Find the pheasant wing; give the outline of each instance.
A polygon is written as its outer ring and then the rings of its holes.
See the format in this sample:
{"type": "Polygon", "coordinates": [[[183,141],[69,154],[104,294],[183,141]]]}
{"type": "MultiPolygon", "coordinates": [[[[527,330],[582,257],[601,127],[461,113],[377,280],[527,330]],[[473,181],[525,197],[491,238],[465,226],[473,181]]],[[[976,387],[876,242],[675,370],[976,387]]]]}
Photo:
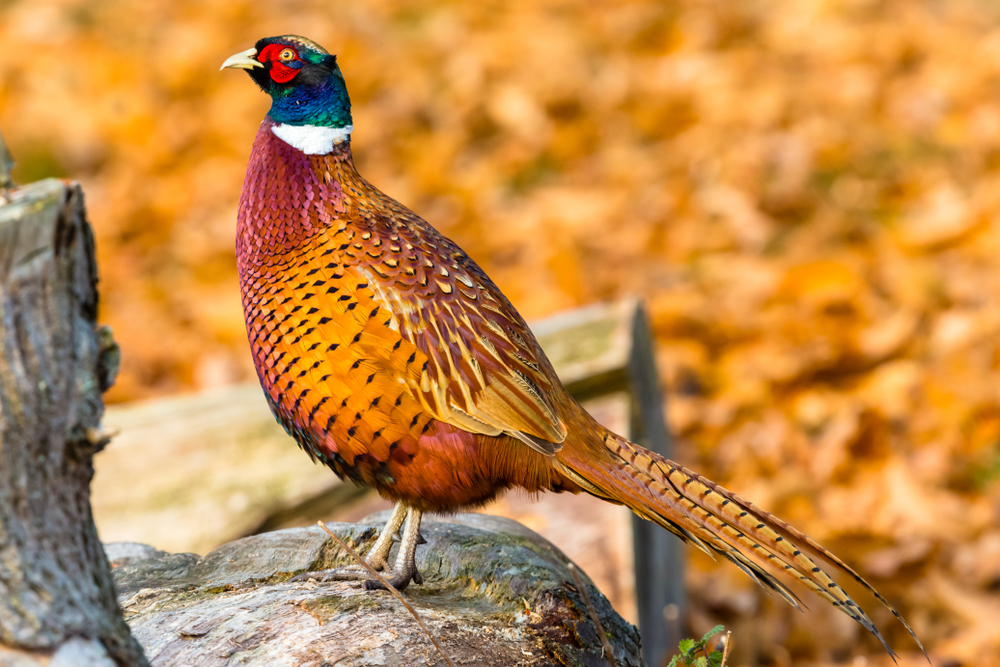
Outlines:
{"type": "Polygon", "coordinates": [[[507,434],[550,457],[559,449],[568,432],[549,396],[558,381],[553,369],[522,318],[482,270],[456,246],[443,237],[421,238],[414,229],[401,229],[389,238],[389,254],[367,253],[371,261],[355,269],[372,288],[377,302],[392,314],[392,326],[412,351],[401,368],[392,369],[403,378],[412,396],[437,419],[471,432],[492,435],[507,434]]]}

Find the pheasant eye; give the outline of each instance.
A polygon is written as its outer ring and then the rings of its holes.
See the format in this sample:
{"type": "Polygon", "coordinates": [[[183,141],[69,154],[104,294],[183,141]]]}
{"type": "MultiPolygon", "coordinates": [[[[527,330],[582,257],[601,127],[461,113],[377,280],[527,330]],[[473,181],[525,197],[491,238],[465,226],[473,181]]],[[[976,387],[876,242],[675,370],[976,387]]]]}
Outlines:
{"type": "Polygon", "coordinates": [[[290,61],[296,58],[296,54],[291,48],[287,48],[282,50],[279,54],[280,60],[285,61],[290,61]]]}

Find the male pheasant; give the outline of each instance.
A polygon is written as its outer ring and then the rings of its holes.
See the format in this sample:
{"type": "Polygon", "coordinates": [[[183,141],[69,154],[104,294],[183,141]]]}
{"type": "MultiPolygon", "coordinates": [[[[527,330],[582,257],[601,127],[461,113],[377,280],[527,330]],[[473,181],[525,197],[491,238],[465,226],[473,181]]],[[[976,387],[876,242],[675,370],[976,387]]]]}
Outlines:
{"type": "MultiPolygon", "coordinates": [[[[478,264],[423,219],[364,180],[354,168],[350,145],[352,126],[349,96],[335,57],[311,40],[294,35],[258,40],[255,47],[226,59],[222,67],[244,69],[273,102],[255,138],[238,211],[236,250],[245,319],[255,365],[266,397],[277,419],[313,459],[397,502],[393,514],[366,560],[399,589],[421,581],[414,559],[422,514],[480,506],[511,487],[589,494],[626,507],[709,553],[721,555],[798,608],[798,598],[776,575],[782,572],[798,580],[869,630],[893,653],[865,613],[818,564],[820,556],[866,587],[913,633],[895,609],[850,567],[796,529],[720,486],[613,433],[596,422],[567,392],[523,319],[478,264]],[[398,557],[390,571],[387,560],[393,537],[406,520],[398,557]]],[[[309,576],[364,580],[368,589],[379,587],[361,568],[342,568],[309,576]]]]}

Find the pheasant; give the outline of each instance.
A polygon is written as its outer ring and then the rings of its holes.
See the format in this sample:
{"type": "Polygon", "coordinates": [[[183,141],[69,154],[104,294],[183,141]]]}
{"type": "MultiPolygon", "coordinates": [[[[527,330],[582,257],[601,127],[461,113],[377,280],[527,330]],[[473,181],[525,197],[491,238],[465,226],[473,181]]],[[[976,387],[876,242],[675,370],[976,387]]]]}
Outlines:
{"type": "MultiPolygon", "coordinates": [[[[221,67],[244,69],[273,102],[255,137],[238,210],[236,257],[247,331],[257,373],[273,415],[312,459],[396,502],[393,513],[365,560],[398,589],[422,581],[414,560],[422,514],[479,507],[513,486],[529,491],[584,492],[626,507],[701,549],[731,561],[753,579],[799,608],[799,597],[778,578],[781,573],[796,579],[867,629],[894,655],[868,616],[819,564],[820,558],[853,578],[891,611],[920,645],[911,628],[889,602],[843,561],[787,523],[715,483],[603,428],[569,395],[523,319],[482,269],[451,240],[357,174],[349,145],[353,127],[348,92],[335,56],[308,38],[288,35],[258,40],[255,47],[228,58],[221,67]],[[394,565],[387,563],[393,538],[403,528],[394,565]]],[[[338,580],[363,580],[367,590],[381,587],[357,566],[303,575],[338,580]]]]}

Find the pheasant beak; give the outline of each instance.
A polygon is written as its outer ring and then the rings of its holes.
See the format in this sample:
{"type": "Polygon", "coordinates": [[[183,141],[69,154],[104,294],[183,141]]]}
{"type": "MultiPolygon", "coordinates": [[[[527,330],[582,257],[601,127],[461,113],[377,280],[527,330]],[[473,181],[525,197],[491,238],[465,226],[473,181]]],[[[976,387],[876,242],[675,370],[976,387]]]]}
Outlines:
{"type": "Polygon", "coordinates": [[[258,53],[254,47],[243,52],[234,55],[226,59],[220,68],[220,70],[228,68],[235,68],[249,70],[258,67],[264,67],[264,65],[252,57],[258,53]]]}

